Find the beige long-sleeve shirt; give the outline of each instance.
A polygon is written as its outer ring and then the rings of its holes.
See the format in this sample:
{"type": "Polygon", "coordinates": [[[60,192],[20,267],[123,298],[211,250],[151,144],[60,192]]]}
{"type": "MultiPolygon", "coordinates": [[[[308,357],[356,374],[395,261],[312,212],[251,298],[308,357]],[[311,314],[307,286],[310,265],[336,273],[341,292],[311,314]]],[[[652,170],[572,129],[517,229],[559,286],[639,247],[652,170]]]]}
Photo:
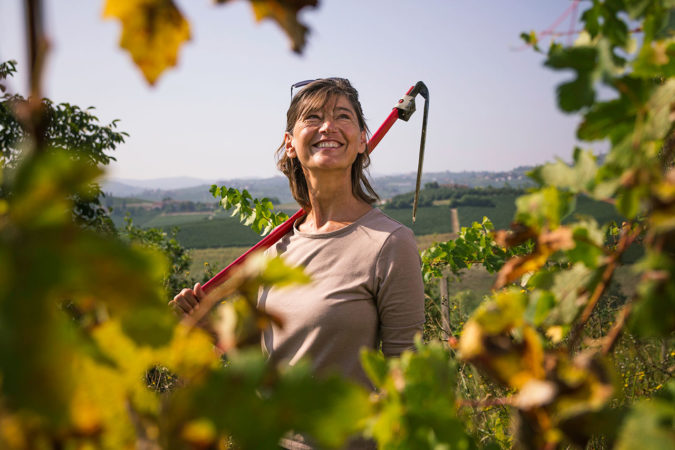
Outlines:
{"type": "Polygon", "coordinates": [[[263,333],[263,348],[272,362],[293,364],[303,357],[309,357],[316,372],[335,371],[368,387],[373,388],[361,366],[359,356],[361,348],[381,348],[385,356],[395,356],[412,347],[415,334],[421,332],[424,320],[424,297],[419,255],[412,231],[374,208],[352,224],[336,231],[324,233],[302,233],[296,227],[268,251],[271,255],[281,255],[289,265],[302,265],[313,280],[309,285],[264,290],[259,299],[259,306],[277,314],[283,319],[283,328],[273,326],[263,333]]]}

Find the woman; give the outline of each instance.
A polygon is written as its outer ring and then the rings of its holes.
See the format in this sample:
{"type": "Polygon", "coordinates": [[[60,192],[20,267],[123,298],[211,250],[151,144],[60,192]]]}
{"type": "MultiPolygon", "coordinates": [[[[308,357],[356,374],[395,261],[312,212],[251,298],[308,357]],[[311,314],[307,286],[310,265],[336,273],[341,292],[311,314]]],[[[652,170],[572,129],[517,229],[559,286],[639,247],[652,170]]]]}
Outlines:
{"type": "Polygon", "coordinates": [[[334,370],[365,385],[371,386],[358,360],[361,347],[376,348],[381,344],[385,356],[396,356],[413,345],[414,335],[421,330],[424,320],[424,300],[418,250],[411,231],[371,206],[378,198],[363,172],[370,162],[366,147],[368,133],[357,92],[346,79],[322,79],[310,83],[293,98],[287,114],[287,125],[283,143],[277,151],[278,167],[288,177],[292,195],[308,214],[268,252],[273,255],[282,255],[288,264],[304,266],[314,283],[292,289],[271,289],[262,293],[258,305],[283,316],[284,328],[272,327],[265,332],[263,345],[272,362],[287,361],[291,364],[308,355],[317,371],[334,370]]]}
{"type": "MultiPolygon", "coordinates": [[[[309,358],[316,372],[335,371],[373,389],[360,364],[359,353],[362,348],[381,348],[385,356],[395,356],[412,347],[414,335],[422,330],[424,319],[424,298],[419,256],[412,231],[371,206],[378,198],[363,172],[369,163],[367,148],[368,131],[356,91],[346,79],[331,78],[312,81],[293,98],[287,114],[287,125],[282,144],[277,151],[278,167],[288,178],[293,196],[307,213],[285,237],[267,251],[272,255],[281,255],[290,265],[302,265],[313,280],[310,284],[292,288],[263,290],[259,298],[259,306],[283,318],[283,328],[272,326],[263,333],[263,348],[272,363],[294,364],[301,358],[309,358]]],[[[174,299],[178,305],[194,305],[203,294],[199,286],[195,286],[195,291],[185,290],[174,299]]],[[[291,449],[297,443],[285,442],[291,449]]],[[[307,448],[298,443],[297,448],[307,448]]]]}

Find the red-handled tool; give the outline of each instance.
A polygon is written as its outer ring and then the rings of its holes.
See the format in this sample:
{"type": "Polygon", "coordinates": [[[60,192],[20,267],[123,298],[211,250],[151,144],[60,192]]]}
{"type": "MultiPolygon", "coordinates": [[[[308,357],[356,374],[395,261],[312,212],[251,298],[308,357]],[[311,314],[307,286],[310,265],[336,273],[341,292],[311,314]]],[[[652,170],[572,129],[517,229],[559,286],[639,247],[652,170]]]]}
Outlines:
{"type": "MultiPolygon", "coordinates": [[[[374,133],[367,144],[368,152],[372,152],[396,121],[400,119],[407,121],[415,111],[415,98],[419,93],[425,100],[419,159],[413,210],[413,223],[416,214],[421,178],[427,123],[429,99],[429,93],[425,84],[419,81],[407,91],[405,95],[399,100],[383,123],[374,133]]],[[[273,245],[292,229],[294,222],[306,214],[304,210],[300,209],[282,224],[277,227],[267,236],[240,256],[203,285],[203,289],[207,292],[227,279],[232,269],[242,264],[251,253],[260,249],[267,249],[273,245]]]]}

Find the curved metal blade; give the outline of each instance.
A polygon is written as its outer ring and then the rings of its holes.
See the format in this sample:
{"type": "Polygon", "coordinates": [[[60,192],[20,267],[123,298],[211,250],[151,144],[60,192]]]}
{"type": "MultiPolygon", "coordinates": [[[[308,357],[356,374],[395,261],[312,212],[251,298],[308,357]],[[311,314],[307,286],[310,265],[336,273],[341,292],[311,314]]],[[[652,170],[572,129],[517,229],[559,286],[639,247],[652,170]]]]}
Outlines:
{"type": "Polygon", "coordinates": [[[414,198],[412,220],[415,223],[421,182],[423,162],[424,157],[425,143],[429,103],[428,92],[425,85],[425,100],[421,138],[416,182],[416,186],[414,198]]]}

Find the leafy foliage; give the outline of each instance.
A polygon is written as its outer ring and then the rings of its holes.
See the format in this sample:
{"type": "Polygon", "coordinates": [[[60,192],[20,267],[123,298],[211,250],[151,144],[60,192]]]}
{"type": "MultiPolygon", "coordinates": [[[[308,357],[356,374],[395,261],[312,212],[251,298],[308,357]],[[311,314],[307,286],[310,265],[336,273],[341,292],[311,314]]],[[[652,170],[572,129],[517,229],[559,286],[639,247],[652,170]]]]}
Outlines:
{"type": "Polygon", "coordinates": [[[361,356],[363,366],[378,390],[374,405],[375,409],[366,432],[374,437],[382,449],[406,448],[441,448],[445,446],[460,448],[473,448],[475,444],[469,434],[465,430],[462,420],[458,417],[455,406],[455,390],[457,374],[457,365],[448,352],[438,343],[427,345],[417,342],[417,352],[404,352],[400,358],[386,360],[381,353],[364,351],[361,356]]]}
{"type": "MultiPolygon", "coordinates": [[[[659,338],[672,343],[675,291],[672,255],[675,229],[670,191],[674,189],[672,104],[675,100],[668,50],[675,37],[671,24],[675,6],[669,1],[634,2],[615,0],[594,0],[582,17],[585,29],[573,47],[553,43],[547,53],[546,65],[555,70],[572,70],[574,77],[558,87],[558,104],[563,111],[583,114],[577,137],[583,140],[608,139],[612,148],[601,165],[590,150],[576,148],[571,165],[560,161],[537,168],[530,176],[540,185],[516,200],[516,215],[510,231],[471,234],[464,230],[456,240],[433,247],[423,257],[426,275],[439,276],[445,269],[456,273],[484,255],[494,256],[496,246],[502,259],[492,295],[468,318],[456,345],[459,356],[512,393],[500,402],[511,406],[516,429],[515,441],[526,447],[552,447],[570,443],[584,445],[601,433],[611,444],[621,448],[633,446],[627,433],[613,433],[622,423],[633,428],[638,413],[650,431],[660,416],[661,424],[670,423],[673,414],[662,409],[658,400],[647,400],[612,410],[612,399],[620,396],[616,382],[617,374],[607,356],[613,352],[622,333],[632,332],[638,339],[659,338]],[[629,245],[639,239],[647,251],[635,267],[641,275],[636,294],[617,307],[614,323],[599,331],[589,325],[604,295],[611,290],[613,275],[629,245]],[[619,226],[573,215],[580,194],[614,205],[620,215],[631,220],[619,226]],[[599,102],[597,93],[600,83],[613,91],[614,96],[599,102]],[[644,30],[640,50],[630,35],[630,28],[644,30]],[[594,329],[593,340],[583,340],[594,329]]],[[[653,442],[672,445],[672,430],[655,426],[653,442]]],[[[532,46],[541,44],[535,33],[522,35],[532,46]]],[[[665,380],[672,378],[672,371],[665,370],[665,380]]]]}
{"type": "Polygon", "coordinates": [[[267,198],[259,199],[253,199],[247,190],[240,191],[235,188],[228,188],[224,186],[219,188],[215,185],[211,185],[210,193],[217,199],[220,198],[220,202],[224,209],[228,210],[232,209],[232,216],[238,215],[241,222],[246,226],[248,226],[255,232],[262,235],[268,234],[273,229],[288,219],[288,215],[282,212],[277,213],[273,212],[274,206],[271,200],[267,198]]]}
{"type": "Polygon", "coordinates": [[[188,270],[192,262],[189,252],[177,242],[176,235],[179,229],[175,228],[169,233],[157,228],[142,228],[135,226],[130,218],[127,217],[125,226],[120,231],[120,236],[125,239],[159,251],[164,254],[171,264],[165,276],[164,286],[168,293],[179,292],[182,288],[192,285],[194,280],[191,278],[188,270]]]}
{"type": "Polygon", "coordinates": [[[467,269],[476,264],[483,264],[491,273],[501,269],[508,258],[520,253],[526,252],[528,248],[527,244],[520,247],[507,250],[497,244],[492,236],[493,226],[489,219],[484,218],[481,224],[473,222],[472,227],[463,227],[456,239],[443,243],[438,243],[425,250],[422,254],[422,271],[427,282],[434,278],[441,278],[443,270],[448,269],[456,275],[460,274],[463,269],[467,269]]]}
{"type": "MultiPolygon", "coordinates": [[[[73,159],[93,168],[102,165],[106,165],[115,160],[109,153],[122,143],[128,134],[117,130],[117,119],[107,125],[99,125],[97,117],[92,114],[93,107],[85,109],[66,103],[55,104],[48,99],[42,99],[41,105],[46,122],[44,133],[45,144],[49,151],[64,151],[73,159]]],[[[6,93],[0,97],[0,160],[6,170],[14,168],[18,163],[21,149],[34,139],[17,118],[17,111],[28,110],[28,100],[19,95],[6,93]]],[[[100,200],[103,194],[98,183],[92,182],[87,188],[73,194],[74,203],[73,214],[75,220],[82,226],[113,233],[114,226],[100,200]]],[[[16,71],[16,64],[13,60],[0,64],[0,83],[14,75],[16,71]]]]}

